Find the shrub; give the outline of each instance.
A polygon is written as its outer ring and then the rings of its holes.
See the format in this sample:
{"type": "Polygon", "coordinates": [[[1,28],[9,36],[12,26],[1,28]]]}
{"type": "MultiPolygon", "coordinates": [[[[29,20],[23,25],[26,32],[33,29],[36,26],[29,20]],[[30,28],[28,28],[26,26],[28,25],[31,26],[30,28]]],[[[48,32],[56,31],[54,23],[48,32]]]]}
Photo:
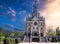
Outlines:
{"type": "Polygon", "coordinates": [[[4,44],[8,44],[6,43],[11,44],[15,44],[15,40],[11,38],[6,38],[8,39],[4,39],[4,44]]]}
{"type": "Polygon", "coordinates": [[[21,39],[15,39],[15,43],[17,44],[21,42],[21,39]]]}
{"type": "Polygon", "coordinates": [[[2,42],[3,41],[5,37],[4,36],[0,36],[0,42],[2,42]]]}
{"type": "Polygon", "coordinates": [[[51,42],[57,42],[56,38],[54,38],[56,37],[52,38],[51,42]]]}
{"type": "Polygon", "coordinates": [[[4,43],[2,44],[10,44],[12,43],[8,40],[10,39],[4,39],[4,43]]]}

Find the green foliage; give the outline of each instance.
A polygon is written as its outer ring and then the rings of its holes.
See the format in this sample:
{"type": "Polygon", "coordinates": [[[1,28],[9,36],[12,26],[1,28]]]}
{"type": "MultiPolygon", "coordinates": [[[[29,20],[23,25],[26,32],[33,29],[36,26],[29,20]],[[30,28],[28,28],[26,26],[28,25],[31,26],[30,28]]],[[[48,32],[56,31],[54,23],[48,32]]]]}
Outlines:
{"type": "Polygon", "coordinates": [[[10,32],[9,35],[10,36],[14,36],[16,34],[14,32],[10,32]]]}
{"type": "Polygon", "coordinates": [[[2,32],[3,34],[2,29],[2,28],[0,28],[0,36],[2,36],[2,32]]]}
{"type": "Polygon", "coordinates": [[[6,38],[8,39],[4,39],[4,44],[8,44],[6,43],[11,44],[15,44],[15,40],[11,38],[6,38]]]}
{"type": "Polygon", "coordinates": [[[2,33],[2,28],[0,26],[0,33],[2,33]]]}
{"type": "Polygon", "coordinates": [[[4,32],[4,34],[3,32],[4,36],[23,36],[24,35],[23,32],[4,32]]]}
{"type": "Polygon", "coordinates": [[[57,42],[56,38],[54,36],[51,41],[52,42],[57,42]]]}
{"type": "Polygon", "coordinates": [[[12,43],[8,40],[10,39],[4,39],[4,44],[8,44],[6,43],[10,44],[12,43]]]}
{"type": "Polygon", "coordinates": [[[56,32],[52,31],[53,32],[48,32],[47,35],[50,36],[56,36],[56,32]]]}
{"type": "Polygon", "coordinates": [[[7,32],[3,32],[4,36],[9,36],[9,33],[7,32]]]}
{"type": "Polygon", "coordinates": [[[15,39],[15,43],[17,44],[21,42],[21,39],[15,39]]]}
{"type": "Polygon", "coordinates": [[[1,43],[4,39],[5,38],[3,32],[2,33],[2,28],[0,28],[0,41],[1,43]]]}
{"type": "Polygon", "coordinates": [[[0,28],[0,43],[3,42],[5,43],[3,44],[8,44],[6,43],[11,44],[15,44],[21,42],[21,39],[17,39],[13,38],[15,39],[11,38],[5,38],[5,36],[23,36],[23,32],[3,32],[2,28],[0,28]],[[16,41],[16,42],[15,43],[15,41],[16,41]]]}
{"type": "Polygon", "coordinates": [[[23,36],[24,35],[23,32],[17,32],[16,31],[15,36],[23,36]]]}
{"type": "Polygon", "coordinates": [[[15,39],[10,38],[11,44],[15,44],[15,39]]]}
{"type": "Polygon", "coordinates": [[[60,30],[58,26],[56,29],[56,35],[60,35],[60,30]]]}
{"type": "Polygon", "coordinates": [[[11,44],[17,44],[21,42],[21,39],[17,39],[8,38],[4,39],[4,44],[8,44],[6,43],[11,44]]]}
{"type": "Polygon", "coordinates": [[[3,41],[5,37],[4,36],[0,36],[0,42],[2,42],[3,41]]]}

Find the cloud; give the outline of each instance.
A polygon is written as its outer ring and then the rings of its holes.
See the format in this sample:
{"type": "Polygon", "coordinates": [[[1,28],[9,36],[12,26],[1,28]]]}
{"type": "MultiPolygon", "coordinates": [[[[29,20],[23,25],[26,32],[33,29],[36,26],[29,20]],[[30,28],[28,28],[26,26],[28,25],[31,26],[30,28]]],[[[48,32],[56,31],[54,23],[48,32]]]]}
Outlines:
{"type": "Polygon", "coordinates": [[[20,15],[23,15],[27,13],[26,10],[22,10],[21,12],[20,10],[18,14],[20,15]]]}
{"type": "Polygon", "coordinates": [[[19,13],[18,13],[21,18],[24,19],[28,14],[26,10],[21,10],[23,11],[19,11],[19,13]]]}
{"type": "Polygon", "coordinates": [[[6,14],[11,14],[12,16],[16,16],[16,11],[14,10],[10,7],[9,8],[5,7],[2,5],[0,5],[0,8],[5,11],[1,12],[0,13],[1,15],[6,14]]]}
{"type": "Polygon", "coordinates": [[[6,15],[6,10],[7,8],[2,5],[0,5],[0,16],[2,16],[6,15]]]}
{"type": "Polygon", "coordinates": [[[29,14],[25,11],[27,10],[21,10],[23,11],[19,11],[19,13],[18,13],[20,17],[22,17],[20,20],[20,22],[25,22],[26,20],[26,16],[29,14]]]}
{"type": "Polygon", "coordinates": [[[16,16],[15,18],[16,14],[16,11],[14,10],[10,7],[6,8],[8,7],[3,7],[3,5],[0,5],[0,7],[3,11],[0,12],[0,16],[7,16],[8,19],[14,21],[16,21],[16,16]]]}
{"type": "Polygon", "coordinates": [[[17,11],[13,10],[10,6],[9,9],[8,9],[6,14],[7,14],[9,19],[12,21],[16,21],[16,12],[17,11]]]}
{"type": "Polygon", "coordinates": [[[16,14],[15,10],[14,10],[10,7],[9,6],[9,11],[7,11],[7,14],[11,14],[12,16],[16,16],[16,14]]]}
{"type": "Polygon", "coordinates": [[[60,0],[46,0],[46,2],[43,10],[39,12],[42,13],[40,14],[46,18],[46,26],[54,29],[58,26],[60,26],[60,0]]]}
{"type": "Polygon", "coordinates": [[[14,26],[10,24],[6,24],[5,26],[9,28],[13,28],[14,26]]]}

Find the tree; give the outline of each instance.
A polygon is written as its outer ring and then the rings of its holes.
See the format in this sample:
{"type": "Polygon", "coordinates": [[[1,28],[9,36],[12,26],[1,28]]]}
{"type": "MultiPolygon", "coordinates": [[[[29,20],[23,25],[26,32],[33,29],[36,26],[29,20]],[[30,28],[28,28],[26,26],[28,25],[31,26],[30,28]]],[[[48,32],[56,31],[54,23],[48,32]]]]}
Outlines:
{"type": "Polygon", "coordinates": [[[60,30],[58,26],[56,29],[56,35],[60,35],[60,30]]]}
{"type": "Polygon", "coordinates": [[[48,36],[56,36],[56,32],[51,30],[50,29],[47,33],[48,36]]]}
{"type": "Polygon", "coordinates": [[[4,39],[5,38],[2,31],[2,28],[0,28],[0,41],[1,43],[4,39]]]}
{"type": "Polygon", "coordinates": [[[17,44],[21,42],[21,39],[15,39],[15,43],[17,44]]]}
{"type": "Polygon", "coordinates": [[[0,36],[0,42],[2,42],[3,41],[5,37],[4,36],[0,36]]]}
{"type": "Polygon", "coordinates": [[[8,44],[6,43],[11,44],[15,44],[15,40],[11,38],[6,38],[5,40],[4,38],[4,43],[2,44],[8,44]]]}
{"type": "Polygon", "coordinates": [[[11,44],[15,44],[15,39],[12,38],[8,39],[10,40],[11,44]]]}
{"type": "Polygon", "coordinates": [[[10,32],[10,36],[14,36],[16,34],[14,32],[10,32]]]}
{"type": "Polygon", "coordinates": [[[16,31],[15,36],[23,36],[24,35],[23,32],[17,32],[16,31]]]}
{"type": "Polygon", "coordinates": [[[51,41],[52,42],[57,42],[56,38],[54,36],[51,41]]]}
{"type": "Polygon", "coordinates": [[[0,26],[0,34],[2,34],[2,28],[0,26]]]}
{"type": "Polygon", "coordinates": [[[4,39],[4,43],[2,44],[8,44],[6,43],[10,44],[12,43],[8,40],[10,39],[4,39]]]}

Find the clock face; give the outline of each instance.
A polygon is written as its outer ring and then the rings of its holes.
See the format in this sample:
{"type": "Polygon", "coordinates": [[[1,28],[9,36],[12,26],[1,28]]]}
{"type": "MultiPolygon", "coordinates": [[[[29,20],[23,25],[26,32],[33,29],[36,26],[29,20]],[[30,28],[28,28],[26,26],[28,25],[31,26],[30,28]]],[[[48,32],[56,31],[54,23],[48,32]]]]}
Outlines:
{"type": "Polygon", "coordinates": [[[37,22],[34,22],[34,25],[37,25],[37,22]]]}

